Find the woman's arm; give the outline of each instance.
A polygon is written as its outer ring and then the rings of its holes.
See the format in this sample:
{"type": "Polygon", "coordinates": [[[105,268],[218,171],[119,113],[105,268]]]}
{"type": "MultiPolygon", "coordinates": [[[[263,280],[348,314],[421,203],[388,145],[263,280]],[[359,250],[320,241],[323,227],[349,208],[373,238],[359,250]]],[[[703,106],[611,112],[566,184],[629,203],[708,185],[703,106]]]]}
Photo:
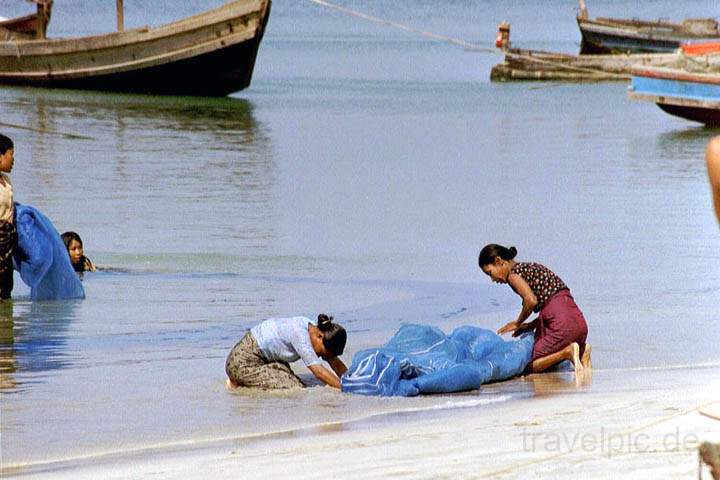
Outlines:
{"type": "Polygon", "coordinates": [[[533,310],[537,305],[537,298],[528,284],[519,274],[511,273],[508,277],[508,283],[513,289],[522,299],[522,309],[516,321],[510,322],[499,329],[497,333],[501,335],[505,333],[513,332],[532,314],[533,310]]]}
{"type": "Polygon", "coordinates": [[[708,174],[710,183],[713,201],[717,218],[720,223],[720,137],[714,137],[708,144],[706,151],[706,158],[708,174]]]}
{"type": "Polygon", "coordinates": [[[328,369],[321,365],[317,364],[314,364],[307,367],[314,375],[318,379],[324,383],[328,385],[337,389],[341,387],[339,378],[329,371],[328,369]]]}
{"type": "Polygon", "coordinates": [[[338,356],[332,358],[327,360],[330,365],[335,373],[336,373],[338,377],[342,377],[342,375],[348,371],[347,367],[338,356]]]}

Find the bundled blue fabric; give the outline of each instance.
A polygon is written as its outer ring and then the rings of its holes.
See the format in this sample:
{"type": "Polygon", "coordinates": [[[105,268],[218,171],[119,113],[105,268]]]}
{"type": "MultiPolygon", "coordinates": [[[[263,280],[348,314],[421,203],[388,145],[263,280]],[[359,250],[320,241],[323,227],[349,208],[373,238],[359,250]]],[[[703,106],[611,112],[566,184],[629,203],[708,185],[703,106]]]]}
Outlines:
{"type": "Polygon", "coordinates": [[[383,347],[363,350],[354,355],[351,367],[341,378],[342,391],[368,395],[391,396],[412,396],[424,393],[455,392],[476,389],[485,383],[507,379],[522,373],[530,361],[535,337],[532,333],[523,334],[519,339],[506,341],[492,331],[472,326],[457,327],[449,336],[436,327],[425,325],[409,324],[401,327],[383,347]]]}
{"type": "Polygon", "coordinates": [[[59,234],[50,220],[36,209],[26,205],[15,203],[16,215],[15,219],[18,238],[17,247],[13,255],[15,269],[19,271],[22,279],[31,289],[31,300],[41,300],[77,299],[85,297],[84,289],[78,276],[72,267],[67,250],[59,234]]]}

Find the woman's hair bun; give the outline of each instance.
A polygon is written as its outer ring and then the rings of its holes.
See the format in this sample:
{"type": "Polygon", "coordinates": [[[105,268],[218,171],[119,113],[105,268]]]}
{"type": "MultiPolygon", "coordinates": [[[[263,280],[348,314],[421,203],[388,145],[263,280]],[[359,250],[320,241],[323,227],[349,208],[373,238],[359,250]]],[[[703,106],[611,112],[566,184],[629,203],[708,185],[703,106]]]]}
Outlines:
{"type": "Polygon", "coordinates": [[[509,259],[511,259],[515,258],[518,252],[516,248],[517,247],[511,246],[509,249],[509,254],[511,255],[509,259]]]}
{"type": "Polygon", "coordinates": [[[318,327],[325,327],[331,324],[333,319],[333,317],[325,314],[319,314],[317,319],[317,323],[318,327]]]}

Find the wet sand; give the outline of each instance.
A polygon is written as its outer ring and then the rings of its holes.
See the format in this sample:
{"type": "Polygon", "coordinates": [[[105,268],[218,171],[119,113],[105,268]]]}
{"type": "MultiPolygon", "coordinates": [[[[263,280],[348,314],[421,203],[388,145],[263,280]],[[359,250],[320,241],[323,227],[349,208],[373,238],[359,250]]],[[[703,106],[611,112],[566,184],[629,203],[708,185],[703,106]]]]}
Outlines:
{"type": "MultiPolygon", "coordinates": [[[[429,411],[378,416],[352,422],[331,423],[291,431],[165,448],[51,464],[41,464],[3,473],[27,478],[80,479],[102,478],[229,479],[256,477],[304,479],[327,475],[339,478],[573,478],[693,478],[698,472],[697,447],[701,441],[720,441],[720,423],[701,414],[700,410],[720,407],[718,365],[691,368],[594,371],[592,377],[577,384],[569,373],[537,375],[513,381],[519,390],[530,388],[535,394],[530,398],[463,409],[429,411]]],[[[497,385],[488,385],[485,390],[493,390],[497,385]]]]}

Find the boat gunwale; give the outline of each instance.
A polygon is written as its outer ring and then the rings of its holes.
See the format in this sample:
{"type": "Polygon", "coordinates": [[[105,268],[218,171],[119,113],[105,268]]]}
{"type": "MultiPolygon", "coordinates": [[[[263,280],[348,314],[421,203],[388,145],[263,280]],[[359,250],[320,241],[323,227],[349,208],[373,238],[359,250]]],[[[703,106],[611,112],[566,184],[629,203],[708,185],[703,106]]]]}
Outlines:
{"type": "Polygon", "coordinates": [[[720,33],[713,35],[704,34],[700,35],[687,33],[652,31],[645,31],[633,28],[624,28],[620,26],[594,23],[590,25],[585,24],[587,20],[578,19],[578,25],[584,37],[585,32],[594,34],[607,35],[615,37],[636,39],[654,41],[678,41],[676,42],[690,41],[694,42],[701,41],[716,41],[720,39],[720,33]]]}
{"type": "Polygon", "coordinates": [[[70,80],[108,75],[149,68],[188,59],[212,52],[230,48],[253,39],[255,35],[248,35],[245,31],[233,33],[229,36],[211,40],[179,49],[173,50],[164,54],[144,57],[131,61],[112,63],[75,69],[57,70],[50,72],[45,70],[39,71],[32,71],[14,72],[0,71],[0,80],[6,80],[22,78],[36,81],[49,79],[58,80],[70,80]],[[231,39],[235,40],[218,49],[217,44],[231,39]]]}
{"type": "Polygon", "coordinates": [[[697,83],[713,85],[720,85],[720,74],[714,74],[692,73],[679,69],[663,67],[634,67],[631,71],[632,76],[663,80],[691,83],[697,83]]]}
{"type": "MultiPolygon", "coordinates": [[[[687,30],[685,24],[674,22],[668,22],[661,20],[654,21],[637,19],[627,19],[606,17],[584,18],[577,16],[578,22],[611,26],[618,28],[627,28],[639,30],[651,28],[664,29],[670,29],[682,35],[688,35],[693,36],[697,35],[687,30]]],[[[694,21],[715,21],[714,18],[709,17],[707,18],[690,18],[685,20],[694,21]]],[[[720,37],[720,30],[716,33],[720,37]]],[[[705,36],[706,34],[700,35],[705,36]]]]}
{"type": "Polygon", "coordinates": [[[665,59],[670,60],[678,58],[678,52],[653,52],[606,54],[596,54],[590,55],[527,49],[511,48],[503,51],[506,56],[515,57],[525,57],[542,59],[561,60],[572,60],[581,63],[596,63],[605,60],[622,60],[627,59],[648,60],[658,60],[665,59]]]}
{"type": "Polygon", "coordinates": [[[0,20],[0,28],[8,28],[5,26],[20,23],[37,20],[37,13],[30,13],[30,14],[18,17],[8,18],[4,20],[0,20]]]}
{"type": "Polygon", "coordinates": [[[647,101],[661,105],[670,105],[699,108],[710,110],[720,110],[720,100],[716,101],[710,100],[702,100],[694,98],[684,97],[673,95],[660,95],[645,93],[641,93],[630,90],[627,94],[631,99],[641,101],[647,101]]]}
{"type": "MultiPolygon", "coordinates": [[[[120,32],[112,32],[104,34],[76,37],[49,39],[27,40],[10,40],[0,42],[0,57],[5,56],[52,56],[58,54],[71,54],[96,50],[121,48],[153,41],[164,38],[168,38],[188,32],[205,28],[212,28],[216,25],[246,17],[258,15],[260,19],[267,13],[268,0],[234,0],[219,7],[166,24],[155,27],[141,27],[120,32]]],[[[262,28],[261,20],[255,28],[262,28]]]]}

